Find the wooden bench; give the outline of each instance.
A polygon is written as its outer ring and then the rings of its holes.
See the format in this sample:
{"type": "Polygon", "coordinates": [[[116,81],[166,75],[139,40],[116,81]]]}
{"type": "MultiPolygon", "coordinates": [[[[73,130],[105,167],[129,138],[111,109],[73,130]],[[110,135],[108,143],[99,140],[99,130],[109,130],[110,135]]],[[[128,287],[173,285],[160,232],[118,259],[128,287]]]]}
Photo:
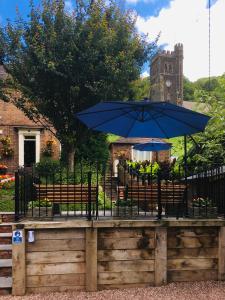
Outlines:
{"type": "MultiPolygon", "coordinates": [[[[146,186],[142,185],[138,185],[131,185],[124,187],[119,187],[119,199],[125,201],[129,200],[134,204],[132,205],[137,205],[145,211],[151,211],[155,210],[158,204],[159,190],[157,184],[147,185],[146,186]]],[[[161,184],[160,192],[161,194],[161,202],[162,206],[168,214],[172,210],[176,210],[181,209],[185,202],[185,194],[187,189],[184,184],[175,184],[169,183],[167,184],[161,184]]]]}
{"type": "MultiPolygon", "coordinates": [[[[39,185],[40,184],[34,184],[35,198],[35,200],[40,201],[47,199],[53,204],[54,208],[53,210],[56,211],[56,207],[59,207],[59,204],[80,204],[84,204],[87,210],[87,206],[89,199],[89,193],[88,186],[86,185],[69,185],[65,184],[47,185],[43,184],[39,185]]],[[[97,186],[91,186],[91,203],[95,205],[97,198],[97,186]]]]}

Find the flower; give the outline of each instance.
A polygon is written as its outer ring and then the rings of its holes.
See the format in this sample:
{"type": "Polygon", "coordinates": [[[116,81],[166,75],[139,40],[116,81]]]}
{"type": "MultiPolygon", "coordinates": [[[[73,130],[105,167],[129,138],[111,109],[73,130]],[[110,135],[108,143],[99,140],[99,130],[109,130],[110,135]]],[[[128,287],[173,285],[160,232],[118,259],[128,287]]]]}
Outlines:
{"type": "Polygon", "coordinates": [[[200,197],[197,197],[193,198],[192,202],[194,207],[201,207],[212,206],[212,200],[207,197],[206,198],[200,197]]]}
{"type": "Polygon", "coordinates": [[[7,169],[9,168],[5,165],[0,164],[0,169],[7,169]]]}

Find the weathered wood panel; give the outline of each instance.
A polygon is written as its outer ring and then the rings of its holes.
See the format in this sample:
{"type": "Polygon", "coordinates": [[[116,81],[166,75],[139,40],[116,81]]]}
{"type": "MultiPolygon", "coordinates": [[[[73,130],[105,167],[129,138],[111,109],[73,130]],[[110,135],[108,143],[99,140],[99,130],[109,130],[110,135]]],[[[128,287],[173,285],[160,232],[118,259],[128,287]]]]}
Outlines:
{"type": "Polygon", "coordinates": [[[57,263],[76,262],[84,262],[85,260],[85,251],[53,251],[55,252],[49,251],[45,251],[47,252],[31,252],[27,253],[26,258],[27,264],[32,264],[57,263]]]}
{"type": "Polygon", "coordinates": [[[168,258],[178,258],[176,259],[183,258],[218,258],[218,248],[181,248],[173,249],[169,248],[167,252],[168,252],[168,258]]]}
{"type": "Polygon", "coordinates": [[[80,286],[76,285],[65,286],[59,285],[61,286],[57,286],[41,287],[27,287],[26,292],[28,294],[34,294],[56,292],[61,292],[78,291],[85,291],[85,287],[84,285],[80,286]]]}
{"type": "Polygon", "coordinates": [[[131,261],[110,261],[108,262],[102,261],[98,263],[98,272],[109,272],[136,271],[154,271],[154,260],[135,260],[131,261]]]}
{"type": "Polygon", "coordinates": [[[159,227],[160,228],[156,228],[155,237],[156,241],[155,256],[155,286],[159,286],[163,285],[167,283],[167,228],[159,227]]]}
{"type": "Polygon", "coordinates": [[[110,238],[98,239],[98,248],[99,250],[110,249],[119,249],[117,250],[124,249],[151,249],[155,247],[155,240],[154,238],[150,238],[146,236],[139,238],[117,238],[119,239],[110,238]]]}
{"type": "Polygon", "coordinates": [[[225,280],[225,227],[221,227],[219,233],[219,238],[218,255],[218,279],[221,280],[225,280]]]}
{"type": "Polygon", "coordinates": [[[36,230],[35,233],[35,240],[54,240],[61,239],[59,240],[68,239],[81,238],[85,238],[85,231],[86,230],[77,228],[75,229],[70,228],[68,229],[50,229],[36,230]]]}
{"type": "Polygon", "coordinates": [[[42,275],[53,274],[51,275],[58,274],[65,274],[76,273],[80,274],[81,273],[85,273],[85,263],[62,263],[54,264],[50,263],[52,264],[37,264],[27,265],[27,275],[42,275]]]}
{"type": "Polygon", "coordinates": [[[200,281],[213,280],[217,280],[217,270],[185,270],[180,271],[168,271],[167,277],[168,281],[169,282],[181,282],[200,281]]]}
{"type": "Polygon", "coordinates": [[[97,291],[97,229],[95,228],[86,228],[86,290],[92,292],[97,291]]]}
{"type": "Polygon", "coordinates": [[[206,269],[204,270],[211,269],[217,269],[218,267],[218,260],[214,258],[205,258],[207,259],[201,258],[195,258],[193,259],[190,258],[186,259],[168,259],[167,266],[169,271],[170,270],[196,270],[206,269]]]}
{"type": "Polygon", "coordinates": [[[168,248],[205,248],[209,247],[211,248],[215,247],[218,247],[218,232],[217,228],[168,228],[168,248]]]}
{"type": "Polygon", "coordinates": [[[154,272],[118,272],[120,273],[114,272],[101,272],[99,273],[98,274],[98,283],[99,285],[112,284],[126,284],[139,283],[143,283],[154,284],[154,272]]]}
{"type": "Polygon", "coordinates": [[[85,239],[81,239],[77,238],[77,239],[54,240],[38,240],[34,242],[36,243],[31,243],[27,244],[27,252],[37,252],[48,251],[46,252],[52,251],[71,250],[85,250],[85,239]]]}
{"type": "Polygon", "coordinates": [[[144,250],[137,249],[133,250],[98,250],[98,261],[115,261],[120,260],[118,261],[129,260],[154,259],[155,254],[154,249],[148,249],[144,250]]]}
{"type": "Polygon", "coordinates": [[[155,230],[151,228],[131,228],[133,229],[127,228],[106,228],[104,229],[99,229],[98,234],[98,236],[100,239],[105,238],[141,238],[143,237],[154,238],[155,232],[155,230]]]}
{"type": "MultiPolygon", "coordinates": [[[[25,230],[21,229],[23,239],[21,244],[12,244],[12,294],[18,296],[22,296],[25,294],[26,290],[26,271],[25,250],[25,230]]],[[[13,226],[12,230],[16,230],[16,226],[13,226]]]]}
{"type": "Polygon", "coordinates": [[[60,275],[56,274],[58,275],[52,275],[32,276],[28,276],[27,279],[27,287],[46,287],[65,286],[70,286],[68,285],[77,286],[84,286],[85,284],[85,275],[83,274],[64,274],[60,275]]]}

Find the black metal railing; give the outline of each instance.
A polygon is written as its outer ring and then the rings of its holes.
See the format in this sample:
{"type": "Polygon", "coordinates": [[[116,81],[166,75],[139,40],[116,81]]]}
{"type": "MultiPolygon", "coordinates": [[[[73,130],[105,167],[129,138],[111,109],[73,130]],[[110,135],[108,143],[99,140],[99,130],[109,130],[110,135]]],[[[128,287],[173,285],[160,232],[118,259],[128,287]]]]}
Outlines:
{"type": "Polygon", "coordinates": [[[208,217],[212,218],[221,217],[225,218],[225,167],[217,166],[205,169],[198,168],[185,178],[182,167],[164,165],[156,168],[150,165],[144,170],[136,169],[121,161],[118,167],[118,177],[113,177],[113,169],[111,165],[103,165],[99,163],[92,164],[82,163],[77,164],[72,171],[64,166],[56,166],[52,168],[34,168],[33,170],[21,169],[16,172],[15,181],[15,209],[16,221],[23,217],[45,219],[61,217],[66,218],[85,218],[89,220],[103,218],[141,219],[148,218],[166,218],[170,217],[183,218],[203,218],[208,217]]]}

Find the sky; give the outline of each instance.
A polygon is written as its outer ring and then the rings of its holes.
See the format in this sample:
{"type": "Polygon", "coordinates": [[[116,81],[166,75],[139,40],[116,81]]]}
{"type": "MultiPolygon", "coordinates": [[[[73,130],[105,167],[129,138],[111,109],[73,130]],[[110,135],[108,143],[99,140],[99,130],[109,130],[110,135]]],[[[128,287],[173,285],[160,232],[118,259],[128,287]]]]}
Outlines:
{"type": "MultiPolygon", "coordinates": [[[[208,12],[209,14],[208,4],[209,0],[117,0],[119,4],[122,8],[135,10],[137,17],[137,22],[136,24],[138,32],[147,34],[149,41],[153,41],[160,32],[159,45],[163,45],[165,50],[173,50],[175,43],[183,43],[184,47],[184,74],[189,80],[193,81],[203,77],[208,77],[209,71],[209,54],[208,45],[209,41],[208,28],[208,12]]],[[[225,0],[211,0],[211,76],[218,76],[225,73],[225,41],[224,28],[225,0]]],[[[26,17],[29,12],[29,0],[0,0],[0,23],[5,24],[7,17],[14,21],[16,13],[16,7],[18,7],[21,14],[26,17]]],[[[75,0],[65,0],[66,10],[72,10],[75,0]]],[[[149,75],[149,68],[147,63],[143,68],[142,77],[149,75]]],[[[34,4],[39,4],[42,0],[34,0],[34,4]]]]}

